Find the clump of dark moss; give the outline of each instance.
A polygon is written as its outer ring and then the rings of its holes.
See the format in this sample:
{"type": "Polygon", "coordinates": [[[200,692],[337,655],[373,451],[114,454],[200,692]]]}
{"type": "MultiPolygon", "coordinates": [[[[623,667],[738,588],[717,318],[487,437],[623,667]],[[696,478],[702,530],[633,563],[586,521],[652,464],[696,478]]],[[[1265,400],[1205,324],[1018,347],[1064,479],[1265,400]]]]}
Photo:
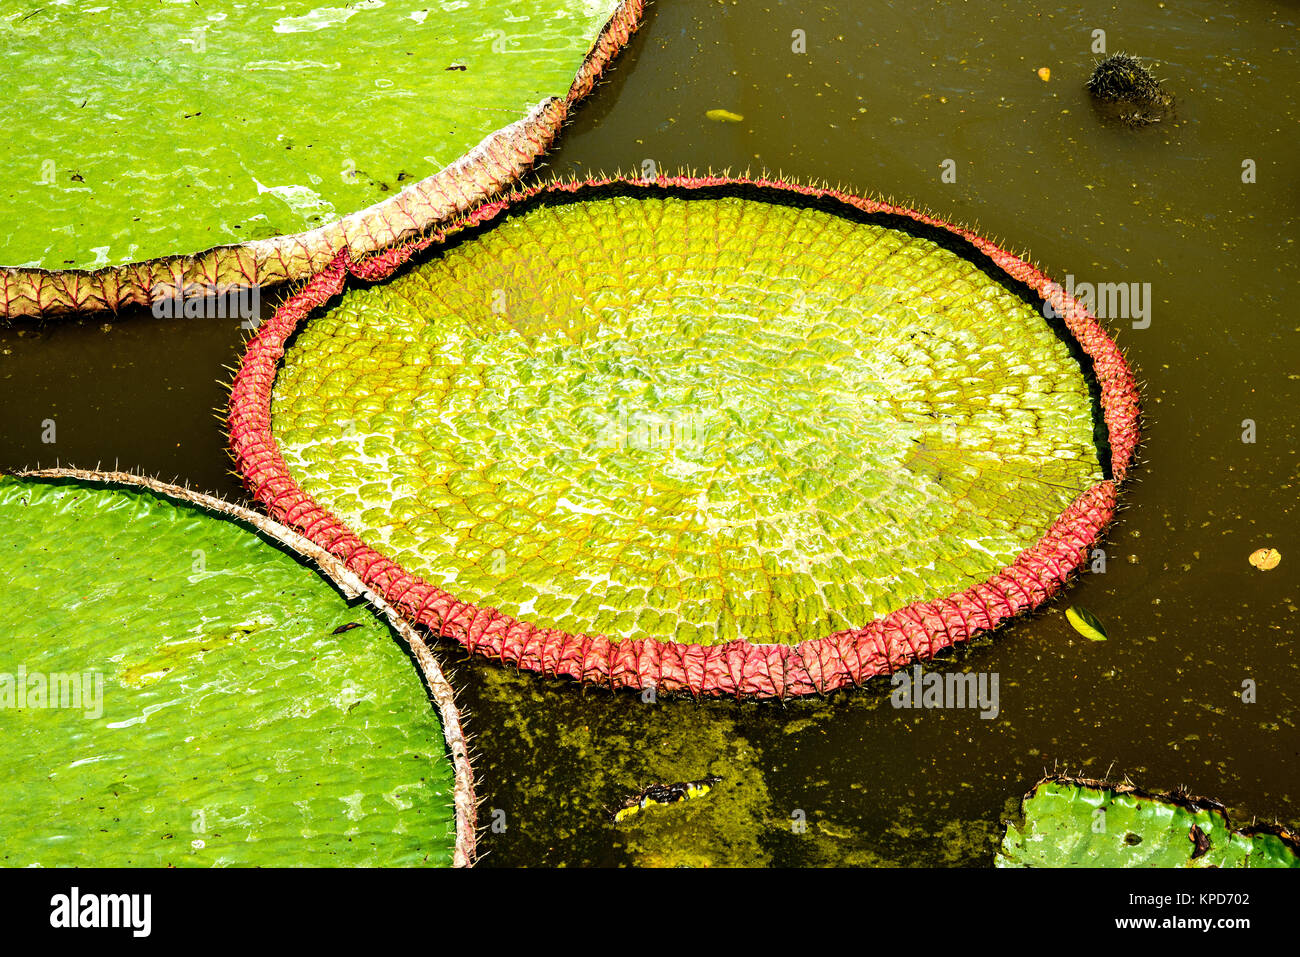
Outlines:
{"type": "Polygon", "coordinates": [[[1127,123],[1138,126],[1158,121],[1173,104],[1173,97],[1164,90],[1161,84],[1137,57],[1124,53],[1117,53],[1109,56],[1097,64],[1087,83],[1087,89],[1096,100],[1114,106],[1116,114],[1127,123]]]}

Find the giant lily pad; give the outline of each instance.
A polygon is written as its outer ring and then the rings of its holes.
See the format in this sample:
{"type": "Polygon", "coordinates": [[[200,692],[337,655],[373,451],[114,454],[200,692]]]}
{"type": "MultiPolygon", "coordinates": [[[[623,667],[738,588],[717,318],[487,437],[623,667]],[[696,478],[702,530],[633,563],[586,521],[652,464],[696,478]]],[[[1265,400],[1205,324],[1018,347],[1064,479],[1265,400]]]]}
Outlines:
{"type": "Polygon", "coordinates": [[[1300,867],[1300,845],[1295,836],[1278,827],[1261,826],[1234,829],[1220,803],[1183,794],[1150,794],[1127,784],[1118,785],[1054,775],[1038,783],[1022,802],[1023,822],[1010,822],[995,864],[1007,867],[1300,867]]]}
{"type": "Polygon", "coordinates": [[[283,308],[251,344],[233,391],[230,423],[234,454],[256,497],[342,558],[414,618],[483,652],[530,667],[618,685],[777,695],[830,689],[895,669],[1044,601],[1080,562],[1110,516],[1136,440],[1136,390],[1123,358],[1092,317],[1030,266],[971,234],[902,208],[818,190],[711,179],[542,186],[485,208],[429,243],[356,267],[341,259],[283,308]],[[287,339],[308,312],[342,290],[347,269],[373,280],[419,252],[410,267],[377,286],[352,289],[307,322],[278,367],[287,339]],[[1049,296],[1064,323],[1046,321],[1040,296],[1049,296]]]}
{"type": "Polygon", "coordinates": [[[0,16],[0,46],[10,66],[0,72],[0,95],[20,120],[6,131],[6,185],[0,194],[5,269],[0,274],[0,316],[122,306],[176,296],[176,288],[213,292],[295,278],[322,267],[345,245],[360,254],[414,234],[513,181],[548,147],[565,118],[638,24],[643,0],[476,0],[475,4],[377,0],[322,5],[294,0],[276,4],[117,2],[25,5],[0,16]]]}
{"type": "Polygon", "coordinates": [[[322,865],[440,865],[469,862],[474,850],[473,796],[463,737],[449,689],[427,647],[381,602],[389,621],[339,594],[359,591],[361,583],[329,555],[262,516],[180,489],[116,474],[53,479],[0,477],[0,550],[3,554],[0,614],[5,640],[0,648],[0,771],[6,783],[5,813],[0,825],[0,863],[11,866],[322,865]],[[332,581],[303,564],[295,550],[321,563],[332,581]],[[408,643],[421,668],[417,672],[397,638],[408,643]]]}

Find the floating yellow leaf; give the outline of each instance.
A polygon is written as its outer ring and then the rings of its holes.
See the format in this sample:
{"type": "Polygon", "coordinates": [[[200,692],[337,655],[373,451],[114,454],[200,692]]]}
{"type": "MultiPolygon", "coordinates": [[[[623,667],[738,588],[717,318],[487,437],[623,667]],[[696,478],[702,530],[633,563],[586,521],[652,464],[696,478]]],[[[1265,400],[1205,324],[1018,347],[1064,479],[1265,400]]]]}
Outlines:
{"type": "Polygon", "coordinates": [[[1273,548],[1260,548],[1249,555],[1249,563],[1260,570],[1271,570],[1277,567],[1280,562],[1281,557],[1279,551],[1273,548]]]}
{"type": "Polygon", "coordinates": [[[743,115],[735,113],[725,109],[711,109],[706,112],[706,116],[711,120],[719,122],[740,122],[744,119],[743,115]]]}
{"type": "Polygon", "coordinates": [[[1073,628],[1080,634],[1093,641],[1107,641],[1107,634],[1101,623],[1091,612],[1080,606],[1071,606],[1065,610],[1065,616],[1073,628]]]}
{"type": "Polygon", "coordinates": [[[1050,81],[1051,72],[1049,67],[1041,67],[1036,71],[1039,78],[1045,82],[1050,81]]]}

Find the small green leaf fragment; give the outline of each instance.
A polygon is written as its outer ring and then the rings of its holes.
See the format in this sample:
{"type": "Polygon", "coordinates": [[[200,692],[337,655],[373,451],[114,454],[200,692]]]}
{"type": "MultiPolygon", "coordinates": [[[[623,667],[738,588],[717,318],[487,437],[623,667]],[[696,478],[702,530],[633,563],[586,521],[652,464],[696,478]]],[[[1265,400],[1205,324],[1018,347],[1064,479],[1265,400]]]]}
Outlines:
{"type": "Polygon", "coordinates": [[[1093,641],[1107,641],[1107,634],[1101,622],[1090,612],[1081,606],[1071,606],[1065,610],[1065,616],[1073,628],[1081,635],[1093,641]]]}

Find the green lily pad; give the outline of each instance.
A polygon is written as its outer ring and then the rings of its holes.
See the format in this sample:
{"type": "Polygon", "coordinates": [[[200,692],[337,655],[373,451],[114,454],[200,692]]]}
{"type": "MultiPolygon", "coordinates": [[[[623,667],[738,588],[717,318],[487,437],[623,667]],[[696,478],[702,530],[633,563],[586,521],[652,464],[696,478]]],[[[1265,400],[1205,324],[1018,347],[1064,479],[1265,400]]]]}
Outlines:
{"type": "Polygon", "coordinates": [[[512,181],[548,146],[568,110],[638,23],[641,0],[483,0],[459,4],[374,0],[326,5],[290,0],[272,6],[215,1],[201,4],[80,0],[0,14],[0,44],[13,68],[0,71],[0,96],[23,121],[7,130],[7,184],[0,197],[5,266],[51,271],[98,270],[98,277],[19,276],[32,284],[6,283],[0,313],[37,312],[158,299],[147,286],[184,281],[220,285],[290,279],[328,261],[345,243],[360,253],[424,228],[512,181]],[[122,266],[251,242],[246,251],[142,270],[122,266]],[[463,167],[455,165],[481,142],[486,145],[463,167]]]}
{"type": "Polygon", "coordinates": [[[473,820],[456,810],[473,806],[458,723],[436,664],[421,666],[440,705],[437,710],[392,627],[363,604],[350,602],[280,541],[212,511],[234,508],[176,489],[203,507],[142,487],[73,480],[52,481],[0,476],[0,623],[6,638],[0,650],[0,774],[6,782],[5,814],[0,822],[0,862],[9,866],[447,865],[472,853],[473,820]]]}
{"type": "Polygon", "coordinates": [[[1277,827],[1233,828],[1222,806],[1211,800],[1180,795],[1146,793],[1130,786],[1056,776],[1041,781],[1022,801],[1023,822],[1010,822],[995,864],[1000,867],[1300,867],[1300,845],[1293,835],[1277,827]]]}
{"type": "Polygon", "coordinates": [[[1088,376],[1040,313],[968,261],[929,238],[827,212],[754,198],[621,197],[538,205],[487,228],[382,285],[354,291],[307,324],[287,354],[273,391],[273,431],[290,473],[307,493],[387,557],[465,601],[565,631],[708,646],[737,639],[764,644],[795,644],[865,624],[909,604],[959,592],[989,578],[1037,541],[1074,499],[1102,479],[1088,376]]]}

